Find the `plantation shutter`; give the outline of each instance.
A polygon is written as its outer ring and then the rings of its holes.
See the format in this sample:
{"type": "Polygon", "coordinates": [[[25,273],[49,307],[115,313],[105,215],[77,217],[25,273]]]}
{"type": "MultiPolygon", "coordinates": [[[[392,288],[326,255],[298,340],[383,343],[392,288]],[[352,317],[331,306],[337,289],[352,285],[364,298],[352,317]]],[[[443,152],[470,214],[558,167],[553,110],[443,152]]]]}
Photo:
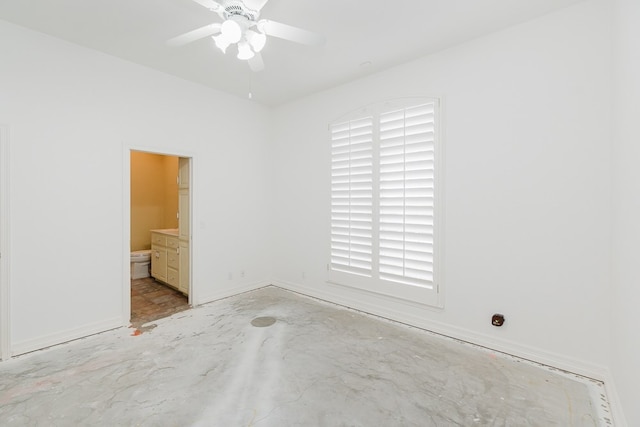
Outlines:
{"type": "Polygon", "coordinates": [[[331,138],[331,157],[332,161],[331,178],[331,269],[370,277],[372,272],[373,206],[373,117],[366,117],[338,124],[330,126],[331,138]]]}
{"type": "Polygon", "coordinates": [[[329,283],[361,289],[365,291],[435,306],[442,306],[441,289],[441,276],[442,254],[440,250],[442,239],[441,195],[442,189],[441,175],[442,153],[439,131],[439,100],[435,98],[408,98],[388,101],[365,107],[330,125],[331,153],[331,186],[330,261],[328,265],[328,279],[329,283]]]}
{"type": "Polygon", "coordinates": [[[381,113],[379,120],[379,161],[380,165],[379,178],[379,275],[380,279],[403,284],[433,288],[434,242],[435,120],[434,103],[429,103],[409,108],[381,113]]]}

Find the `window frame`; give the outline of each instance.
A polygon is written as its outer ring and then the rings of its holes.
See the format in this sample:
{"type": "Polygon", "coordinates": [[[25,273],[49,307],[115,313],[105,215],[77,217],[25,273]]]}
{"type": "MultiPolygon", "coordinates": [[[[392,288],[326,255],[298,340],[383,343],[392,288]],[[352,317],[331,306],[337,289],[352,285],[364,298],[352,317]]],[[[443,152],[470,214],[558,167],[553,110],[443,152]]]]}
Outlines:
{"type": "Polygon", "coordinates": [[[442,124],[443,107],[441,97],[413,97],[389,100],[365,106],[332,120],[328,127],[329,171],[329,219],[327,277],[327,283],[361,290],[423,305],[440,308],[444,306],[443,268],[444,264],[444,175],[443,171],[444,159],[444,134],[442,124]],[[434,164],[433,177],[434,181],[433,244],[433,279],[431,288],[404,284],[381,279],[378,263],[380,256],[380,232],[379,221],[381,208],[380,203],[380,116],[391,111],[415,107],[430,103],[434,103],[434,164]],[[333,188],[333,169],[334,165],[333,152],[332,128],[337,125],[367,117],[371,116],[373,121],[372,142],[373,151],[372,162],[373,173],[372,184],[372,242],[371,277],[332,269],[332,228],[334,223],[332,218],[333,188]]]}

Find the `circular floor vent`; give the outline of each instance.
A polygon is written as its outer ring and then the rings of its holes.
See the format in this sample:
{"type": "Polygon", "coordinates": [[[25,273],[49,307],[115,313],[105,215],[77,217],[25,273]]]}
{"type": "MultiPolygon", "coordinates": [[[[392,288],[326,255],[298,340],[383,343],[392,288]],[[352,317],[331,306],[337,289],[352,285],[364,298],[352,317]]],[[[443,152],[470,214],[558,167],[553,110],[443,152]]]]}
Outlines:
{"type": "Polygon", "coordinates": [[[252,320],[251,323],[254,327],[267,327],[273,325],[276,321],[277,320],[273,317],[257,317],[252,320]]]}

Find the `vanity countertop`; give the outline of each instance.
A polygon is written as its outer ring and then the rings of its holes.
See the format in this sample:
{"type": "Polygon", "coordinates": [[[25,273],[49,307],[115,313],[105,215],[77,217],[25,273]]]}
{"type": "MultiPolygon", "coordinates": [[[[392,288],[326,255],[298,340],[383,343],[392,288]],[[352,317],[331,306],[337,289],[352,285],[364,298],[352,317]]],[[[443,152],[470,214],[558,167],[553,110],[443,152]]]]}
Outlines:
{"type": "Polygon", "coordinates": [[[155,233],[159,233],[172,236],[178,236],[179,232],[180,231],[176,228],[174,229],[158,229],[150,230],[150,232],[155,233]]]}

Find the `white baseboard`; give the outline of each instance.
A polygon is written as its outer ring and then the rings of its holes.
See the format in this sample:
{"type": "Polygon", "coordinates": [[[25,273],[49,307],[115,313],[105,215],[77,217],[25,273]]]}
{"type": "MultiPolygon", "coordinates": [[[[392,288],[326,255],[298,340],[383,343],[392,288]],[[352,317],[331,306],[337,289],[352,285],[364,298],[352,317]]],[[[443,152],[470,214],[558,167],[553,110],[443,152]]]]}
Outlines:
{"type": "Polygon", "coordinates": [[[12,344],[11,349],[11,355],[16,356],[71,341],[99,333],[118,328],[123,327],[122,319],[119,315],[118,317],[94,323],[44,336],[33,339],[23,341],[12,344]]]}
{"type": "Polygon", "coordinates": [[[613,424],[617,427],[628,427],[629,425],[624,414],[620,398],[617,389],[613,374],[607,369],[607,377],[604,381],[607,397],[609,401],[610,406],[613,419],[613,424]]]}
{"type": "MultiPolygon", "coordinates": [[[[123,323],[122,318],[117,317],[67,330],[48,335],[11,344],[10,351],[10,356],[16,356],[57,345],[106,331],[126,326],[127,322],[123,323]]],[[[270,281],[260,281],[241,286],[224,290],[206,295],[192,304],[197,305],[236,295],[270,285],[270,281]]]]}
{"type": "Polygon", "coordinates": [[[291,282],[275,280],[271,284],[279,287],[348,307],[423,329],[452,338],[525,359],[554,368],[604,382],[607,378],[607,369],[602,366],[506,340],[488,336],[478,332],[411,315],[402,310],[403,301],[393,298],[389,298],[379,295],[358,299],[339,291],[339,287],[327,284],[327,287],[331,287],[332,292],[291,282]]]}
{"type": "Polygon", "coordinates": [[[211,293],[204,294],[203,296],[198,296],[197,300],[193,302],[193,305],[196,306],[204,304],[218,300],[254,290],[270,285],[272,283],[269,281],[260,281],[242,285],[238,287],[227,288],[211,293]]]}

